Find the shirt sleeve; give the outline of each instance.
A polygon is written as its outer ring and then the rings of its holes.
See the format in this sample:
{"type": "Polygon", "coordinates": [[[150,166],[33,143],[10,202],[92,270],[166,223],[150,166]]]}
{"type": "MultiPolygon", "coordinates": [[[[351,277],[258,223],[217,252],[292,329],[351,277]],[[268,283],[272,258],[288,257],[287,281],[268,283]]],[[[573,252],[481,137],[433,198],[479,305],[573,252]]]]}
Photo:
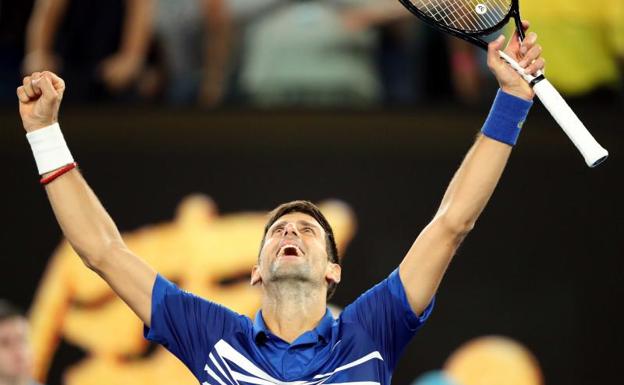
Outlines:
{"type": "Polygon", "coordinates": [[[341,316],[344,322],[354,322],[360,324],[369,334],[372,339],[378,342],[382,355],[387,362],[388,367],[393,370],[402,352],[411,339],[429,317],[434,305],[435,296],[420,316],[416,315],[409,304],[397,268],[384,280],[363,294],[355,301],[344,309],[341,316]]]}
{"type": "Polygon", "coordinates": [[[221,338],[243,328],[245,324],[244,317],[220,305],[201,298],[180,289],[175,285],[160,275],[158,275],[154,284],[152,295],[151,318],[150,327],[144,326],[144,338],[162,345],[177,357],[195,374],[202,371],[205,360],[213,347],[221,338]]]}

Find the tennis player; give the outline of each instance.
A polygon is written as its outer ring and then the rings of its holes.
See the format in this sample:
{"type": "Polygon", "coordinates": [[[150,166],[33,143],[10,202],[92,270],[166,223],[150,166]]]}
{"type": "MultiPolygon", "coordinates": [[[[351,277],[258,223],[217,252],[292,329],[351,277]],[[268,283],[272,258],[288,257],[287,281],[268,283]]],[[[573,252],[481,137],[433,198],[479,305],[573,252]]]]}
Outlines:
{"type": "MultiPolygon", "coordinates": [[[[187,365],[201,384],[224,385],[251,384],[390,384],[392,373],[404,349],[414,334],[424,323],[432,310],[435,292],[452,257],[486,205],[502,173],[532,103],[533,91],[519,75],[499,58],[498,51],[505,43],[503,35],[489,45],[488,64],[501,87],[481,132],[453,178],[433,219],[419,235],[396,270],[345,308],[336,320],[327,309],[327,299],[341,279],[341,270],[331,227],[317,208],[309,202],[296,201],[277,207],[266,226],[257,264],[251,271],[251,284],[260,286],[262,293],[261,308],[253,321],[224,307],[181,290],[162,276],[126,247],[114,223],[80,174],[64,140],[56,120],[65,87],[63,80],[49,72],[35,73],[23,79],[23,85],[17,89],[21,117],[52,207],[65,236],[87,266],[101,276],[144,322],[146,338],[163,345],[187,365]]],[[[544,68],[535,33],[529,33],[522,46],[515,34],[505,50],[532,74],[544,68]]]]}

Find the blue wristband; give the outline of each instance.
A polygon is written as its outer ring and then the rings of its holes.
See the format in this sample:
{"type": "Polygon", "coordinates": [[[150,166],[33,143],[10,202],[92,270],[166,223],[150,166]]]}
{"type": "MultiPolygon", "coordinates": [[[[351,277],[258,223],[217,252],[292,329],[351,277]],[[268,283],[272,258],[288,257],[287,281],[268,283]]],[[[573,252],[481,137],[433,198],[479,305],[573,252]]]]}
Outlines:
{"type": "Polygon", "coordinates": [[[533,102],[508,94],[499,89],[489,114],[481,130],[482,134],[490,138],[507,144],[511,146],[515,145],[523,124],[531,107],[533,102]]]}

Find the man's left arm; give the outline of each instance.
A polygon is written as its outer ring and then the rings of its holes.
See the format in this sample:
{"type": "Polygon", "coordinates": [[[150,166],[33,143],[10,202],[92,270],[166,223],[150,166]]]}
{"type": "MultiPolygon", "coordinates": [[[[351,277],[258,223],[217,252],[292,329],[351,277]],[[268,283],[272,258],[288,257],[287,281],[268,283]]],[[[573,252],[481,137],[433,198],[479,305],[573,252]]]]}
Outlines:
{"type": "MultiPolygon", "coordinates": [[[[408,302],[415,313],[419,316],[431,301],[453,256],[463,239],[474,226],[477,219],[489,200],[503,172],[519,130],[518,126],[525,117],[534,94],[530,86],[507,64],[499,57],[498,50],[502,48],[505,39],[499,38],[488,45],[488,65],[498,80],[501,89],[484,127],[453,178],[433,219],[418,236],[399,267],[399,274],[407,295],[408,302]]],[[[541,48],[536,42],[537,35],[529,33],[521,46],[515,32],[504,51],[521,64],[527,73],[534,73],[544,67],[544,61],[540,56],[541,48]]],[[[526,30],[529,23],[524,22],[526,30]]]]}

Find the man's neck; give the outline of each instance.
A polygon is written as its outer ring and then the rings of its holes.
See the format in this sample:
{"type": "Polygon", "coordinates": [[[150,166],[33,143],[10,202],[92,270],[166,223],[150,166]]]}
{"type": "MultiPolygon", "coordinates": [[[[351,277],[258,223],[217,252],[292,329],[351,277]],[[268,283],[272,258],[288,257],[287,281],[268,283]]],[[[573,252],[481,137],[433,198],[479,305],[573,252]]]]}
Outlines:
{"type": "Polygon", "coordinates": [[[316,287],[304,282],[280,282],[265,288],[262,300],[262,314],[265,324],[272,333],[284,340],[291,343],[305,332],[313,329],[317,326],[325,314],[326,310],[326,292],[320,287],[316,287]]]}

